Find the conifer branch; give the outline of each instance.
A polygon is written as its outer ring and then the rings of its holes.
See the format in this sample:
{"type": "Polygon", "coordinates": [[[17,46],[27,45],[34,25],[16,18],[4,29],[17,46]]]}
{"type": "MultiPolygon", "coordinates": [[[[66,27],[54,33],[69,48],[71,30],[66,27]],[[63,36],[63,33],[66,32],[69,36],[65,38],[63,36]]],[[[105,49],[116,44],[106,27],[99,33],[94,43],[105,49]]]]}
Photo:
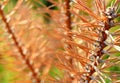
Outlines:
{"type": "MultiPolygon", "coordinates": [[[[104,42],[107,40],[109,34],[106,32],[110,31],[108,30],[114,26],[112,25],[117,25],[114,23],[114,19],[118,17],[119,16],[115,13],[116,9],[114,8],[117,6],[114,6],[110,7],[105,10],[104,10],[103,14],[106,19],[104,20],[103,25],[104,26],[100,31],[100,36],[101,34],[99,42],[100,49],[99,49],[94,57],[97,59],[97,62],[95,61],[93,65],[94,66],[91,66],[90,72],[88,77],[87,75],[87,82],[90,83],[91,79],[91,77],[96,71],[97,70],[93,67],[97,67],[99,65],[99,61],[98,60],[100,60],[103,55],[104,53],[105,55],[104,48],[108,45],[104,42]]],[[[102,6],[102,3],[101,4],[102,6]]]]}
{"type": "Polygon", "coordinates": [[[4,14],[2,7],[1,5],[0,7],[0,14],[2,18],[2,20],[5,24],[7,31],[9,34],[14,43],[14,44],[16,47],[23,60],[28,67],[32,73],[33,78],[35,79],[36,83],[40,83],[40,79],[38,77],[38,72],[36,72],[34,68],[33,67],[33,66],[28,58],[27,60],[26,57],[26,53],[25,55],[24,51],[20,45],[19,42],[16,37],[13,31],[12,30],[10,25],[8,21],[7,20],[7,19],[4,14]]]}

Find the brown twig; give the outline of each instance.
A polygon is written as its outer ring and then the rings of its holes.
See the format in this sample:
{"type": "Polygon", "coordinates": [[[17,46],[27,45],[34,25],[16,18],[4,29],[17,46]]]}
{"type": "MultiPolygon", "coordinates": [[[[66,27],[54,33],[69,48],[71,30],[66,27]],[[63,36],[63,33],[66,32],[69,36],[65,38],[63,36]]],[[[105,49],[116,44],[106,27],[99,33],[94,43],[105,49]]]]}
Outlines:
{"type": "MultiPolygon", "coordinates": [[[[107,36],[108,34],[105,32],[108,31],[112,27],[112,25],[114,25],[115,23],[113,22],[114,18],[116,18],[117,17],[117,15],[116,16],[113,16],[115,12],[113,12],[111,13],[111,11],[113,11],[114,9],[113,7],[110,7],[111,8],[111,10],[108,9],[108,12],[106,12],[106,14],[103,16],[106,17],[106,20],[105,19],[103,24],[104,24],[104,26],[103,29],[100,31],[101,32],[101,37],[99,41],[99,46],[100,46],[100,49],[97,51],[97,53],[95,57],[97,59],[97,57],[99,57],[99,60],[103,55],[104,54],[104,48],[107,46],[105,43],[106,39],[109,37],[107,36]],[[112,9],[113,9],[113,10],[112,9]],[[110,17],[110,18],[109,17],[110,17]],[[114,23],[114,24],[113,24],[114,23]]],[[[87,76],[87,81],[88,81],[88,83],[90,83],[91,79],[90,76],[92,76],[94,74],[94,72],[96,72],[96,70],[91,65],[90,73],[89,73],[89,76],[87,76]]],[[[94,65],[95,67],[98,66],[97,62],[99,63],[99,61],[96,62],[94,62],[94,65]]],[[[105,12],[105,11],[104,11],[105,12]]]]}
{"type": "Polygon", "coordinates": [[[20,42],[16,40],[18,39],[16,38],[14,33],[11,28],[10,24],[7,22],[7,18],[5,16],[1,6],[0,7],[0,14],[4,23],[5,23],[7,31],[10,35],[12,40],[13,40],[14,44],[16,47],[22,58],[25,62],[25,63],[28,67],[32,73],[33,78],[35,79],[36,83],[40,83],[40,79],[38,78],[38,74],[33,67],[33,66],[30,62],[30,60],[25,58],[26,55],[25,54],[22,48],[19,43],[20,42]]]}
{"type": "MultiPolygon", "coordinates": [[[[106,46],[107,45],[103,42],[107,39],[107,34],[105,32],[106,29],[107,31],[110,27],[106,22],[105,24],[105,28],[104,26],[105,30],[104,31],[101,32],[102,37],[101,38],[99,46],[100,44],[100,48],[98,52],[97,53],[97,57],[94,58],[100,57],[99,58],[104,54],[103,51],[103,50],[106,46]]],[[[92,67],[90,71],[89,76],[87,78],[88,83],[90,83],[91,80],[90,75],[91,77],[96,70],[92,67]]],[[[97,61],[96,63],[95,61],[94,66],[98,66],[97,61]]]]}
{"type": "Polygon", "coordinates": [[[66,12],[65,15],[67,16],[66,23],[68,29],[71,30],[72,29],[71,26],[71,14],[69,10],[70,10],[70,0],[65,0],[66,6],[65,4],[66,8],[66,12]]]}

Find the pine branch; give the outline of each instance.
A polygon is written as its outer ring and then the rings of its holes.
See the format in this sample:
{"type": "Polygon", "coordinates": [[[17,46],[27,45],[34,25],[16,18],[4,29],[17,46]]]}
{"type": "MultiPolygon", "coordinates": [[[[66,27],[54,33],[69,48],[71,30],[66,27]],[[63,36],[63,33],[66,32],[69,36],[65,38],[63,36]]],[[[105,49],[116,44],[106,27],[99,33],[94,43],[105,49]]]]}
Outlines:
{"type": "Polygon", "coordinates": [[[33,67],[33,65],[32,65],[30,60],[28,59],[26,59],[26,54],[25,54],[23,49],[22,48],[19,43],[19,41],[17,41],[17,39],[13,31],[12,30],[10,25],[7,19],[4,14],[2,7],[1,5],[0,8],[0,14],[2,18],[2,19],[5,24],[7,31],[9,34],[14,43],[14,44],[16,47],[23,60],[28,67],[32,73],[33,78],[35,79],[36,83],[40,83],[40,79],[38,77],[38,71],[37,73],[33,67]]]}
{"type": "MultiPolygon", "coordinates": [[[[115,25],[113,21],[118,15],[114,12],[116,11],[115,8],[117,6],[111,6],[113,7],[108,7],[110,8],[106,9],[106,11],[104,10],[103,14],[106,19],[106,21],[105,19],[103,25],[104,25],[103,29],[99,32],[101,32],[101,36],[99,42],[100,40],[99,47],[100,45],[100,49],[98,50],[96,55],[95,56],[96,60],[98,58],[99,59],[104,55],[102,54],[106,54],[104,53],[104,49],[107,45],[105,43],[106,39],[107,41],[108,35],[107,30],[108,32],[110,28],[114,25],[115,25]]],[[[89,76],[87,76],[87,82],[90,83],[91,79],[91,77],[94,73],[95,71],[96,73],[96,69],[95,68],[91,66],[89,76]]],[[[97,67],[99,65],[99,61],[96,62],[94,62],[93,66],[97,67]],[[98,62],[98,64],[96,63],[98,62]]],[[[101,4],[100,3],[99,1],[99,6],[102,5],[103,4],[101,0],[101,4]]],[[[99,0],[95,0],[97,1],[99,0]]]]}

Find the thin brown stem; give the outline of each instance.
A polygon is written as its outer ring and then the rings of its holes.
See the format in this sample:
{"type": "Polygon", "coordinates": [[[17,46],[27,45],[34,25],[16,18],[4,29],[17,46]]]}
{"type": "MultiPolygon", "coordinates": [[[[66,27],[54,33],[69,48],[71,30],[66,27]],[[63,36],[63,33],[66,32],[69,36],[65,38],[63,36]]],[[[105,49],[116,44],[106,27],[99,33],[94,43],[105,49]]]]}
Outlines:
{"type": "MultiPolygon", "coordinates": [[[[103,31],[101,31],[101,35],[100,44],[99,42],[100,48],[98,52],[97,50],[97,56],[95,58],[99,57],[100,59],[104,53],[103,52],[103,51],[106,46],[107,45],[103,42],[105,42],[107,38],[107,33],[106,35],[105,31],[110,29],[111,28],[110,23],[111,20],[108,18],[107,22],[103,23],[105,24],[103,31]]],[[[90,75],[91,77],[94,73],[95,72],[97,71],[91,66],[90,72],[88,77],[87,78],[88,83],[90,83],[91,80],[90,75]]],[[[94,66],[98,66],[97,61],[96,63],[95,61],[94,66]]]]}
{"type": "MultiPolygon", "coordinates": [[[[107,38],[107,33],[106,35],[105,31],[102,31],[102,37],[100,41],[100,47],[101,47],[97,53],[97,55],[99,58],[104,54],[103,51],[103,50],[106,46],[104,42],[107,38]]],[[[92,66],[88,77],[87,78],[88,83],[90,83],[91,79],[90,76],[92,76],[96,70],[95,70],[92,66]]],[[[98,66],[97,61],[96,63],[95,61],[94,66],[98,66]]],[[[96,56],[95,58],[97,58],[96,56]]]]}
{"type": "MultiPolygon", "coordinates": [[[[66,18],[65,24],[66,22],[66,27],[70,32],[72,30],[71,23],[71,19],[70,6],[70,0],[65,0],[65,4],[66,10],[65,14],[67,19],[66,18]]],[[[74,58],[70,57],[69,61],[72,66],[73,66],[73,59],[74,58]]],[[[68,44],[68,48],[70,49],[74,49],[72,45],[70,44],[68,44]]],[[[68,35],[69,39],[68,40],[72,41],[72,39],[73,41],[72,36],[68,35]]],[[[71,80],[74,81],[75,79],[71,77],[71,80]]]]}
{"type": "Polygon", "coordinates": [[[7,18],[6,18],[2,9],[0,5],[0,14],[2,18],[2,21],[5,23],[7,31],[10,35],[12,40],[13,40],[14,44],[16,47],[23,60],[25,61],[25,63],[28,67],[32,73],[33,78],[35,79],[36,83],[40,83],[40,79],[38,78],[38,74],[39,73],[35,72],[35,70],[33,66],[30,62],[30,60],[25,58],[26,55],[23,50],[19,43],[19,41],[17,41],[17,37],[16,39],[15,35],[12,30],[10,25],[7,21],[7,18]]]}
{"type": "Polygon", "coordinates": [[[71,14],[69,10],[70,10],[70,0],[65,0],[66,6],[65,4],[66,8],[66,13],[65,14],[67,18],[66,21],[67,28],[70,30],[72,29],[71,26],[71,14]]]}

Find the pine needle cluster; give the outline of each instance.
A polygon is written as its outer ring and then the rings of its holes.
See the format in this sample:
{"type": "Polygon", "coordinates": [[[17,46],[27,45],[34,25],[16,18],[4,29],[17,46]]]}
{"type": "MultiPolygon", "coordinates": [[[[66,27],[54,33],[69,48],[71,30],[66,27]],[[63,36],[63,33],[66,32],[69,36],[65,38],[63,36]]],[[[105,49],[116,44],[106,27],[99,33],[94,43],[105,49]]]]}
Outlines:
{"type": "Polygon", "coordinates": [[[119,67],[120,63],[120,32],[119,23],[120,25],[119,18],[120,14],[119,13],[119,4],[120,0],[79,0],[38,0],[20,0],[16,1],[12,0],[4,0],[0,2],[0,36],[0,64],[4,65],[6,69],[16,72],[12,79],[12,83],[22,83],[20,82],[29,83],[109,83],[120,83],[119,77],[120,71],[119,67]],[[110,71],[111,67],[118,68],[118,70],[114,71],[110,71]],[[15,5],[10,5],[13,1],[15,5]],[[9,7],[14,6],[11,8],[9,7]]]}

